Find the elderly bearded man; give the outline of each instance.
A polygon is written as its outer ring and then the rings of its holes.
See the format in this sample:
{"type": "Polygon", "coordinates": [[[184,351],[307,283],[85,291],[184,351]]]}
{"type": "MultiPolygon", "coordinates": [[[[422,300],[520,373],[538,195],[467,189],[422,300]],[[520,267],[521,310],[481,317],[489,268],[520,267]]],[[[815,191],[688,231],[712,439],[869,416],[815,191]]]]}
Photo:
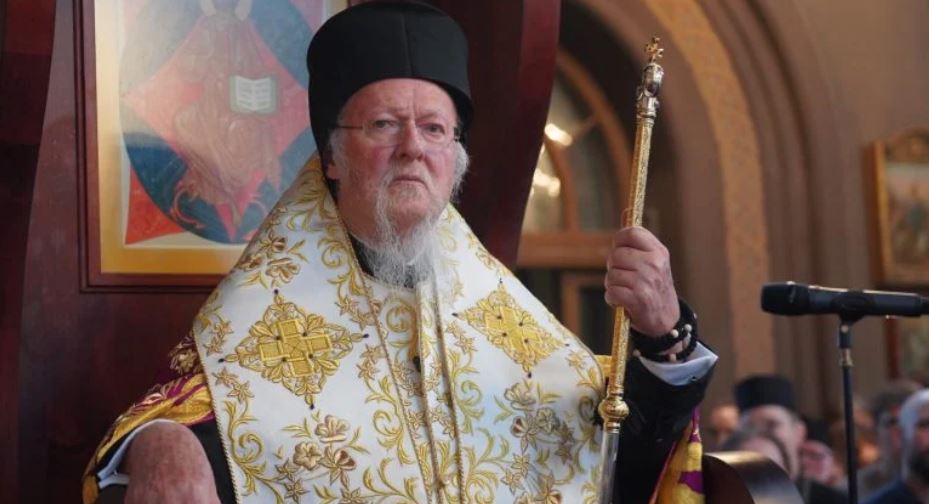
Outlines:
{"type": "MultiPolygon", "coordinates": [[[[568,502],[588,502],[596,497],[601,430],[594,412],[603,392],[603,375],[591,352],[565,328],[480,244],[450,202],[460,186],[469,161],[461,140],[473,116],[466,71],[467,45],[459,26],[442,12],[423,4],[372,2],[346,10],[330,19],[317,33],[308,52],[311,121],[321,156],[313,158],[268,216],[240,260],[198,313],[189,336],[170,355],[178,378],[157,388],[118,419],[93,459],[85,479],[85,500],[94,501],[100,489],[128,483],[127,502],[568,502]]],[[[619,230],[606,274],[607,302],[626,306],[642,355],[628,365],[628,400],[632,409],[621,440],[617,495],[624,503],[645,502],[657,490],[664,501],[700,501],[699,438],[691,417],[706,387],[716,357],[697,343],[692,311],[676,297],[666,248],[644,228],[619,230]],[[656,339],[677,327],[679,337],[656,339]]]]}
{"type": "Polygon", "coordinates": [[[929,502],[929,389],[922,389],[912,394],[900,408],[899,424],[902,438],[901,475],[894,481],[883,487],[865,502],[865,504],[915,504],[929,502]]]}

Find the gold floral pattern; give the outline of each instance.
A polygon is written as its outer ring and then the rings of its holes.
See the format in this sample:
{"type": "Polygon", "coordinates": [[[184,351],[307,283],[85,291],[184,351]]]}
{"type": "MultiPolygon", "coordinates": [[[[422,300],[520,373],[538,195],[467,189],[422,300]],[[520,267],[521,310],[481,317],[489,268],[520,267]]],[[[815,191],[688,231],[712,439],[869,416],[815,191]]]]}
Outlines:
{"type": "Polygon", "coordinates": [[[298,439],[307,439],[295,446],[292,458],[293,463],[311,473],[317,470],[326,475],[330,484],[338,480],[344,488],[349,487],[349,474],[357,468],[357,463],[352,453],[361,454],[370,453],[367,449],[359,445],[360,427],[352,430],[348,422],[332,415],[326,415],[321,421],[319,412],[315,412],[312,416],[316,427],[311,429],[308,421],[304,420],[302,424],[289,425],[283,429],[298,439]]]}
{"type": "MultiPolygon", "coordinates": [[[[286,426],[283,430],[298,439],[308,439],[296,444],[292,456],[285,458],[281,446],[274,455],[283,461],[273,466],[274,472],[267,471],[267,464],[261,462],[266,450],[265,442],[252,431],[246,429],[258,419],[251,414],[250,394],[240,393],[249,389],[249,383],[224,368],[215,374],[217,384],[230,388],[227,397],[236,400],[223,402],[228,421],[226,432],[231,460],[241,469],[244,476],[243,491],[245,496],[257,494],[259,484],[274,496],[275,502],[280,503],[287,501],[300,502],[302,496],[308,493],[305,485],[316,476],[325,475],[329,484],[338,481],[346,492],[349,486],[348,474],[356,469],[357,464],[352,453],[368,454],[368,450],[358,444],[361,429],[355,429],[351,439],[346,435],[351,426],[345,421],[328,415],[321,422],[318,411],[311,417],[316,426],[313,430],[306,418],[302,424],[286,426]]],[[[314,489],[318,495],[327,493],[329,488],[316,485],[314,489]]]]}
{"type": "Polygon", "coordinates": [[[92,463],[98,462],[125,436],[144,424],[156,418],[170,419],[182,423],[195,423],[210,418],[213,412],[210,403],[211,398],[206,383],[206,377],[202,372],[178,378],[164,384],[153,387],[145,396],[117,418],[98,447],[92,463]]]}
{"type": "Polygon", "coordinates": [[[474,426],[483,416],[485,410],[482,406],[483,394],[476,380],[478,371],[474,364],[476,349],[474,338],[466,335],[462,327],[453,321],[446,325],[445,334],[452,336],[454,342],[451,348],[448,348],[449,379],[453,386],[451,393],[461,424],[461,432],[468,434],[473,433],[474,426]]]}
{"type": "Polygon", "coordinates": [[[209,339],[205,344],[206,355],[221,353],[229,335],[233,332],[230,321],[222,315],[222,305],[218,302],[219,296],[219,290],[212,293],[195,317],[191,330],[188,335],[178,346],[172,354],[172,369],[180,373],[189,372],[173,366],[175,359],[181,367],[184,362],[190,359],[183,354],[196,351],[194,344],[195,340],[200,339],[209,331],[209,339]],[[185,343],[189,340],[189,344],[185,343]]]}
{"type": "Polygon", "coordinates": [[[321,414],[317,412],[310,416],[315,427],[306,419],[300,424],[289,425],[283,429],[295,438],[303,440],[295,446],[291,459],[298,474],[312,480],[322,477],[331,485],[337,482],[340,487],[337,492],[331,486],[318,484],[313,485],[314,492],[321,503],[365,503],[378,502],[417,503],[416,479],[406,477],[399,486],[390,476],[386,469],[392,459],[383,457],[377,468],[365,468],[362,475],[363,488],[352,487],[349,475],[360,469],[356,457],[360,455],[371,455],[370,451],[359,444],[361,433],[360,427],[353,429],[347,421],[331,415],[320,418],[321,414]]]}
{"type": "Polygon", "coordinates": [[[287,229],[293,231],[317,231],[322,228],[322,237],[318,242],[319,254],[318,258],[326,268],[336,273],[335,277],[328,279],[329,283],[337,286],[336,303],[342,315],[347,315],[362,330],[376,325],[376,315],[381,307],[375,304],[368,309],[365,302],[367,292],[362,273],[358,265],[349,239],[324,181],[318,160],[313,160],[310,168],[298,182],[299,190],[293,201],[286,224],[287,229]]]}
{"type": "Polygon", "coordinates": [[[181,375],[197,372],[198,373],[202,371],[197,353],[196,346],[192,334],[187,334],[169,353],[169,357],[170,361],[169,366],[171,370],[181,375]]]}
{"type": "Polygon", "coordinates": [[[468,233],[468,242],[469,246],[483,266],[491,270],[502,277],[514,277],[513,273],[495,257],[489,252],[473,233],[468,233]]]}
{"type": "Polygon", "coordinates": [[[515,300],[506,290],[501,281],[497,288],[486,297],[478,301],[475,306],[462,312],[459,316],[465,320],[475,329],[488,338],[491,343],[505,353],[528,373],[536,364],[550,355],[559,346],[557,340],[540,326],[529,312],[520,307],[515,300]]]}
{"type": "MultiPolygon", "coordinates": [[[[287,238],[276,234],[274,226],[267,226],[265,231],[256,237],[255,241],[249,248],[249,253],[244,254],[233,268],[248,273],[242,281],[240,285],[246,286],[259,284],[266,289],[279,287],[289,283],[300,271],[298,260],[305,263],[307,259],[301,251],[306,242],[304,238],[289,246],[287,238]]],[[[280,219],[280,213],[271,213],[271,220],[280,219]]]]}
{"type": "MultiPolygon", "coordinates": [[[[589,497],[589,484],[595,483],[594,408],[599,390],[599,370],[587,351],[511,278],[511,274],[483,248],[451,206],[442,216],[440,235],[443,275],[413,291],[389,289],[362,273],[332,199],[328,195],[318,161],[314,161],[277,205],[233,272],[199,313],[192,330],[213,395],[215,413],[240,502],[409,503],[490,504],[500,502],[547,503],[578,502],[589,497]],[[545,359],[545,366],[561,366],[569,375],[554,377],[545,373],[530,373],[545,359]],[[492,356],[495,368],[488,371],[487,358],[492,356]]],[[[171,358],[177,369],[198,369],[187,342],[171,358]]]]}
{"type": "Polygon", "coordinates": [[[294,303],[286,302],[280,294],[276,294],[272,305],[267,308],[261,320],[254,323],[249,331],[249,335],[236,346],[234,353],[225,356],[225,362],[237,362],[244,367],[259,372],[264,379],[281,384],[293,393],[304,398],[309,405],[314,404],[314,396],[321,392],[328,378],[336,372],[340,360],[350,353],[355,342],[361,341],[363,335],[350,332],[341,326],[328,323],[320,316],[303,310],[294,303]]]}
{"type": "Polygon", "coordinates": [[[576,438],[567,416],[557,413],[555,404],[561,397],[557,394],[544,391],[541,385],[525,380],[513,385],[505,390],[503,400],[494,398],[501,412],[494,418],[494,423],[509,422],[511,436],[519,440],[519,451],[513,455],[508,467],[504,469],[503,481],[515,495],[520,495],[516,502],[547,503],[561,502],[561,493],[555,486],[571,480],[578,473],[585,472],[580,464],[578,450],[579,442],[576,438]],[[551,468],[550,458],[552,454],[567,468],[567,474],[556,476],[551,468]]]}

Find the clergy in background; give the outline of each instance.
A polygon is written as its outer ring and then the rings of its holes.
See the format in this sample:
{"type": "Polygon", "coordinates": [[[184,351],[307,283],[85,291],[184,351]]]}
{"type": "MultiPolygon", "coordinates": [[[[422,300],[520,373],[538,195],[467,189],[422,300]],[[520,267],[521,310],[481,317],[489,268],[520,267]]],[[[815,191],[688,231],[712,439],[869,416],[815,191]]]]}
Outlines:
{"type": "Polygon", "coordinates": [[[807,429],[796,408],[796,400],[792,384],[788,379],[778,375],[756,375],[745,379],[736,384],[735,389],[736,402],[740,412],[740,422],[743,428],[749,428],[769,433],[778,439],[783,445],[786,453],[786,472],[797,485],[804,501],[809,504],[838,504],[847,502],[847,498],[842,492],[806,478],[802,474],[800,463],[800,449],[807,436],[807,429]]]}

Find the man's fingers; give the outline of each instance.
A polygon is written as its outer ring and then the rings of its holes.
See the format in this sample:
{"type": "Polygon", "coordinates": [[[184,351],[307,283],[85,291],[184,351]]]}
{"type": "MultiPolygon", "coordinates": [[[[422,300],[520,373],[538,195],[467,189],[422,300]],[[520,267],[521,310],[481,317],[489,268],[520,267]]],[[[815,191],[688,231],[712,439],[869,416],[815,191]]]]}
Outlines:
{"type": "Polygon", "coordinates": [[[657,251],[643,251],[638,249],[628,248],[616,248],[609,255],[607,265],[610,270],[614,269],[634,271],[649,271],[657,273],[661,273],[669,267],[669,258],[657,251]]]}
{"type": "Polygon", "coordinates": [[[661,250],[666,250],[664,246],[651,232],[644,228],[640,227],[626,227],[615,232],[612,239],[614,247],[628,247],[644,251],[661,250]]]}
{"type": "Polygon", "coordinates": [[[657,254],[648,254],[640,251],[624,250],[615,251],[610,262],[611,266],[607,271],[604,282],[605,287],[618,286],[626,287],[636,292],[641,296],[648,295],[650,291],[661,291],[671,287],[670,265],[668,260],[657,254]]]}
{"type": "Polygon", "coordinates": [[[604,285],[607,290],[614,287],[622,287],[634,292],[634,291],[642,282],[640,273],[638,271],[615,268],[611,268],[607,273],[605,277],[605,281],[604,285]]]}
{"type": "Polygon", "coordinates": [[[635,311],[640,303],[639,299],[633,290],[627,287],[614,285],[608,288],[605,293],[605,301],[611,306],[616,307],[621,306],[628,310],[635,311]]]}

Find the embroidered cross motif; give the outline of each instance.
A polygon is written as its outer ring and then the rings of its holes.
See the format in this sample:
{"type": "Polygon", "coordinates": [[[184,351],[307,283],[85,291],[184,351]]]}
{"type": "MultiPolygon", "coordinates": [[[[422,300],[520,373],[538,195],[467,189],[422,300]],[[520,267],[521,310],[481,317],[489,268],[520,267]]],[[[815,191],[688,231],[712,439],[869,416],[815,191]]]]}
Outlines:
{"type": "Polygon", "coordinates": [[[533,347],[542,343],[538,332],[538,328],[525,311],[518,312],[512,306],[500,305],[495,312],[484,312],[484,325],[492,332],[499,335],[501,339],[509,340],[505,344],[520,353],[533,352],[533,347]]]}
{"type": "Polygon", "coordinates": [[[335,374],[339,367],[340,361],[351,352],[354,344],[362,340],[364,335],[351,332],[341,326],[326,322],[321,315],[307,312],[294,303],[285,301],[283,297],[276,294],[273,303],[267,307],[261,320],[255,322],[248,330],[248,336],[241,340],[233,352],[224,357],[225,362],[238,362],[241,366],[260,373],[262,378],[282,385],[293,393],[304,398],[311,407],[315,407],[315,398],[323,389],[329,377],[335,374]]]}
{"type": "Polygon", "coordinates": [[[550,355],[559,345],[555,337],[547,333],[536,321],[529,312],[517,305],[515,300],[505,289],[502,283],[485,298],[478,301],[476,306],[463,312],[459,315],[479,332],[488,338],[492,344],[503,351],[528,373],[536,364],[550,355]]]}
{"type": "Polygon", "coordinates": [[[328,335],[324,333],[308,333],[304,331],[298,319],[291,319],[278,322],[274,325],[276,334],[275,340],[258,345],[260,358],[265,365],[274,366],[283,363],[293,376],[301,377],[310,375],[314,370],[309,361],[315,358],[315,354],[332,349],[332,343],[328,335]]]}

